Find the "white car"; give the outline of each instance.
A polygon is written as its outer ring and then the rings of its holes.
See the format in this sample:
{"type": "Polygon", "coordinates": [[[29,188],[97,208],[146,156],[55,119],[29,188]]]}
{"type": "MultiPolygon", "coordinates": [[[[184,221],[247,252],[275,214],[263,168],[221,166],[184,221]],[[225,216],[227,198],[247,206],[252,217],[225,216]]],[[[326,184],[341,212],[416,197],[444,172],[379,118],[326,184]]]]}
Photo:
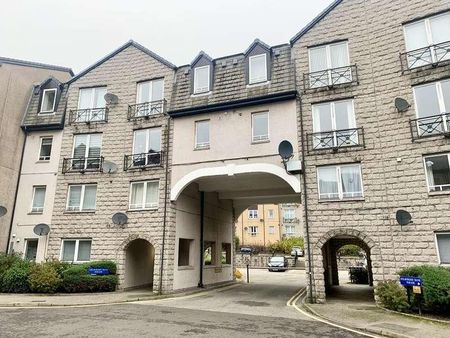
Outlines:
{"type": "Polygon", "coordinates": [[[304,255],[303,249],[299,247],[293,247],[291,252],[291,256],[303,257],[304,255]]]}

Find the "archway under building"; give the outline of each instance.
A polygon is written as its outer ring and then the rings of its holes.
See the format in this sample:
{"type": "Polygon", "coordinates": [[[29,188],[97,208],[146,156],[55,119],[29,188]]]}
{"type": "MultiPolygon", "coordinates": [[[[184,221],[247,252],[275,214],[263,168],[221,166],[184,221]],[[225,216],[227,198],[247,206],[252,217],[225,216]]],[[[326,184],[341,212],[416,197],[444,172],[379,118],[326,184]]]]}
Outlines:
{"type": "Polygon", "coordinates": [[[148,241],[140,237],[129,242],[125,249],[125,272],[123,289],[143,288],[152,288],[153,286],[155,251],[154,246],[148,241]]]}
{"type": "Polygon", "coordinates": [[[372,261],[371,257],[374,244],[367,236],[358,231],[352,230],[340,229],[340,230],[328,233],[324,236],[320,242],[322,244],[321,249],[323,268],[323,275],[325,294],[327,301],[334,300],[358,301],[374,301],[373,284],[372,261]],[[343,256],[342,249],[348,247],[359,248],[358,254],[347,256],[343,256]]]}

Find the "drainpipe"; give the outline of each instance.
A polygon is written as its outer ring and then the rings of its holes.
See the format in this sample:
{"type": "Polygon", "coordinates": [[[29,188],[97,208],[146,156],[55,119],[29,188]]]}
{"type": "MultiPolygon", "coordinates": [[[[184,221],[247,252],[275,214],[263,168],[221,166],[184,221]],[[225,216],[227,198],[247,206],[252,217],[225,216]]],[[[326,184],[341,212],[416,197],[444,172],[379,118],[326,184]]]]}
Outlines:
{"type": "Polygon", "coordinates": [[[308,210],[307,186],[306,179],[306,172],[305,149],[305,140],[304,133],[303,118],[302,105],[301,98],[298,98],[298,101],[300,109],[300,124],[301,140],[302,162],[302,166],[303,172],[302,176],[303,190],[303,200],[305,221],[305,225],[307,246],[307,250],[309,270],[308,274],[309,276],[309,283],[310,287],[309,292],[309,302],[313,304],[313,294],[312,290],[313,286],[313,265],[311,251],[311,247],[309,231],[308,210]]]}
{"type": "Polygon", "coordinates": [[[24,153],[28,134],[27,130],[25,125],[23,128],[25,135],[24,141],[22,149],[20,162],[18,176],[16,184],[16,188],[15,192],[14,199],[13,207],[11,211],[11,219],[9,228],[8,233],[6,249],[6,254],[8,254],[10,247],[10,241],[12,230],[14,219],[14,215],[16,207],[17,200],[20,181],[23,162],[24,153]]]}
{"type": "Polygon", "coordinates": [[[168,187],[169,185],[168,180],[169,166],[170,130],[171,118],[169,117],[167,121],[166,134],[166,145],[165,150],[166,148],[165,165],[165,185],[164,200],[163,223],[163,229],[161,251],[160,267],[159,290],[158,292],[161,296],[162,292],[162,288],[164,265],[164,259],[165,243],[167,220],[167,215],[168,193],[168,187]]]}
{"type": "Polygon", "coordinates": [[[204,256],[203,258],[204,252],[204,193],[202,190],[200,193],[200,268],[198,288],[204,288],[203,279],[203,266],[204,260],[203,262],[204,256]]]}

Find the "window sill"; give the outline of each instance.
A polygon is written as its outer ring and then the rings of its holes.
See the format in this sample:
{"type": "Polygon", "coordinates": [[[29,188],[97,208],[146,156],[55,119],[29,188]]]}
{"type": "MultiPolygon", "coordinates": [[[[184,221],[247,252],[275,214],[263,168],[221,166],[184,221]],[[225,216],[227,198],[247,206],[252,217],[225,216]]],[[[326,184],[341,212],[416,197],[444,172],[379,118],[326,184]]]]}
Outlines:
{"type": "Polygon", "coordinates": [[[251,144],[254,145],[268,143],[270,143],[270,139],[268,139],[266,140],[252,141],[251,144]]]}
{"type": "Polygon", "coordinates": [[[50,163],[50,160],[40,160],[36,161],[37,165],[39,163],[50,163]]]}
{"type": "Polygon", "coordinates": [[[154,207],[152,208],[133,209],[128,209],[127,212],[135,212],[150,211],[154,211],[158,210],[158,207],[154,207]]]}
{"type": "Polygon", "coordinates": [[[53,111],[49,112],[51,111],[47,112],[40,112],[39,111],[38,116],[44,115],[43,116],[51,115],[55,115],[55,112],[53,111]]]}
{"type": "Polygon", "coordinates": [[[195,93],[191,94],[191,98],[201,97],[204,96],[208,96],[212,94],[212,93],[211,89],[210,91],[206,92],[195,93]]]}
{"type": "Polygon", "coordinates": [[[330,203],[339,202],[356,202],[365,201],[365,198],[363,197],[359,197],[361,198],[354,198],[336,199],[319,199],[319,203],[327,203],[332,202],[330,203]]]}
{"type": "Polygon", "coordinates": [[[450,195],[450,191],[429,191],[428,193],[429,197],[439,196],[446,195],[450,195]]]}
{"type": "Polygon", "coordinates": [[[42,212],[29,212],[28,215],[42,215],[43,214],[43,210],[42,212]]]}
{"type": "Polygon", "coordinates": [[[246,88],[250,88],[259,87],[263,86],[270,85],[270,81],[266,80],[264,81],[257,82],[253,83],[250,83],[246,85],[246,88]]]}
{"type": "Polygon", "coordinates": [[[193,266],[178,266],[178,271],[191,270],[195,270],[195,267],[193,266]]]}
{"type": "Polygon", "coordinates": [[[219,266],[213,265],[203,265],[203,268],[206,269],[214,269],[218,267],[219,266]]]}
{"type": "Polygon", "coordinates": [[[93,214],[97,211],[95,210],[85,210],[77,211],[67,210],[63,213],[66,214],[93,214]]]}
{"type": "Polygon", "coordinates": [[[210,150],[210,149],[209,145],[208,147],[200,147],[198,148],[196,147],[192,150],[196,151],[209,150],[210,150]]]}

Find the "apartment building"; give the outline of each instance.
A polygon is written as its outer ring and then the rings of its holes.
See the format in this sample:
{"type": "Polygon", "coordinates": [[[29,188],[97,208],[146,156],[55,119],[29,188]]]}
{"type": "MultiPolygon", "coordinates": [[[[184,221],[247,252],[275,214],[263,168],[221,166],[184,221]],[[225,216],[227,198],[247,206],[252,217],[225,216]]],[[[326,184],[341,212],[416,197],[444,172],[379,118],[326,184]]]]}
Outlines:
{"type": "Polygon", "coordinates": [[[291,237],[303,237],[304,233],[302,215],[302,206],[297,203],[284,203],[279,205],[280,224],[282,229],[282,238],[291,237]]]}
{"type": "Polygon", "coordinates": [[[413,0],[406,2],[382,0],[344,0],[335,2],[295,36],[291,41],[295,63],[298,88],[301,98],[298,102],[300,140],[304,150],[304,176],[306,188],[302,196],[307,205],[304,221],[309,234],[311,264],[308,268],[311,272],[308,291],[312,301],[324,302],[328,286],[339,284],[335,252],[341,245],[350,243],[360,245],[367,253],[370,279],[376,281],[399,278],[396,274],[400,268],[415,264],[450,264],[449,205],[448,195],[449,171],[448,113],[450,102],[449,62],[450,30],[450,3],[439,0],[413,0]],[[401,225],[396,218],[397,210],[406,210],[412,217],[412,222],[401,225]]]}
{"type": "MultiPolygon", "coordinates": [[[[7,252],[8,240],[11,234],[12,220],[14,212],[21,161],[24,157],[24,146],[27,130],[21,129],[23,117],[28,105],[33,86],[42,84],[50,75],[63,82],[73,74],[71,69],[64,67],[8,58],[0,56],[0,143],[2,147],[0,154],[0,207],[6,208],[6,214],[0,216],[0,252],[7,252]]],[[[21,246],[23,242],[23,238],[16,236],[14,242],[20,241],[21,246]]],[[[33,155],[33,162],[38,159],[33,155]]],[[[30,211],[27,205],[26,212],[30,211]]]]}

